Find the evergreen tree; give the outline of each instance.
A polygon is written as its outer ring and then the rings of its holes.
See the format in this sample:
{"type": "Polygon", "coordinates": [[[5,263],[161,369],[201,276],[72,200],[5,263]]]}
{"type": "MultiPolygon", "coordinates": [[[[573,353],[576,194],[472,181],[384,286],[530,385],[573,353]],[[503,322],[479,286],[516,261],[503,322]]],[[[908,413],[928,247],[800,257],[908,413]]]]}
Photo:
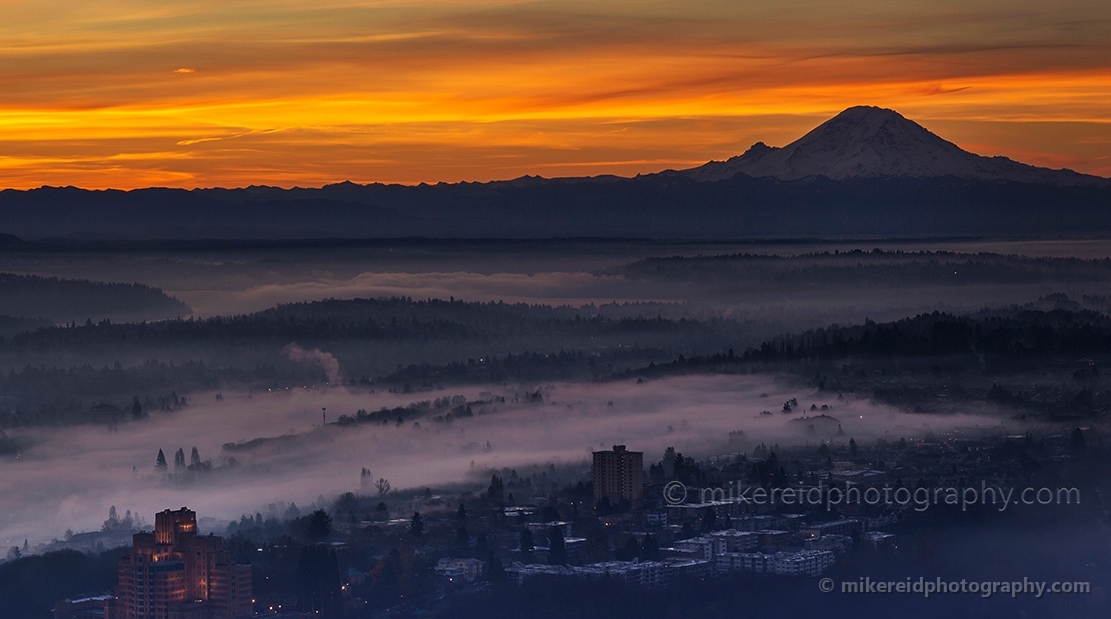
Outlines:
{"type": "Polygon", "coordinates": [[[716,511],[711,507],[706,507],[703,513],[700,525],[700,533],[708,533],[716,530],[717,526],[716,511]]]}
{"type": "Polygon", "coordinates": [[[526,553],[531,552],[534,548],[534,541],[532,532],[527,528],[521,530],[519,541],[520,550],[526,553]]]}
{"type": "Polygon", "coordinates": [[[301,611],[316,614],[322,617],[335,617],[340,611],[340,576],[336,553],[325,545],[302,546],[297,567],[298,604],[301,611]]]}
{"type": "Polygon", "coordinates": [[[504,582],[506,579],[506,575],[505,570],[500,558],[490,551],[488,558],[488,570],[487,577],[490,582],[504,582]]]}
{"type": "Polygon", "coordinates": [[[164,471],[168,467],[167,463],[166,458],[162,449],[159,449],[156,459],[156,468],[164,471]]]}
{"type": "Polygon", "coordinates": [[[562,528],[557,526],[551,527],[549,535],[549,563],[558,565],[567,564],[567,556],[562,528]]]}
{"type": "Polygon", "coordinates": [[[627,561],[639,558],[642,551],[641,545],[637,541],[635,537],[629,537],[623,548],[620,548],[615,551],[615,556],[618,560],[627,561]]]}
{"type": "Polygon", "coordinates": [[[665,477],[670,477],[674,475],[674,469],[676,461],[676,450],[672,447],[669,446],[665,451],[661,463],[665,477]]]}
{"type": "Polygon", "coordinates": [[[143,416],[143,410],[137,395],[133,398],[133,403],[131,409],[132,416],[134,420],[140,420],[143,416]]]}
{"type": "Polygon", "coordinates": [[[183,448],[179,448],[175,453],[174,458],[175,465],[175,469],[185,468],[185,456],[183,448]]]}
{"type": "Polygon", "coordinates": [[[332,519],[325,510],[320,509],[307,516],[304,522],[305,531],[308,537],[320,540],[325,539],[331,534],[332,528],[332,519]]]}
{"type": "Polygon", "coordinates": [[[424,524],[419,512],[414,512],[409,528],[409,532],[411,535],[419,537],[424,534],[424,524]]]}
{"type": "Polygon", "coordinates": [[[647,561],[658,561],[660,558],[660,552],[658,539],[654,534],[649,534],[644,537],[643,543],[641,546],[641,552],[640,559],[647,561]]]}
{"type": "Polygon", "coordinates": [[[1079,453],[1085,451],[1086,447],[1086,443],[1084,435],[1080,428],[1076,428],[1070,435],[1070,444],[1072,451],[1079,453]]]}
{"type": "Polygon", "coordinates": [[[502,479],[498,475],[494,474],[491,478],[491,482],[488,488],[487,493],[488,498],[493,501],[501,501],[504,495],[504,484],[502,479]]]}
{"type": "Polygon", "coordinates": [[[682,526],[679,536],[679,539],[688,539],[694,537],[695,533],[690,521],[685,521],[682,526]]]}

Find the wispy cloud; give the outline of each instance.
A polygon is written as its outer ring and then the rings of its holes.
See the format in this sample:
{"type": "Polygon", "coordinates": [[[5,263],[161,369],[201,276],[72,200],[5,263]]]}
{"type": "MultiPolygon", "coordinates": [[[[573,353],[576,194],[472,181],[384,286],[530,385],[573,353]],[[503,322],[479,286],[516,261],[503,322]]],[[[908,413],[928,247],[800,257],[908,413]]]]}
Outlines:
{"type": "MultiPolygon", "coordinates": [[[[891,4],[852,0],[833,3],[697,0],[688,3],[484,2],[474,0],[293,2],[234,1],[155,2],[95,0],[60,12],[36,3],[18,3],[0,28],[0,141],[6,149],[69,152],[125,142],[207,146],[185,183],[242,185],[257,182],[315,184],[347,176],[353,148],[399,164],[362,170],[359,179],[409,182],[500,178],[507,170],[496,163],[518,158],[520,173],[566,166],[584,173],[636,173],[663,168],[660,153],[675,152],[673,163],[728,157],[757,139],[773,142],[789,124],[792,138],[849,104],[868,103],[893,107],[918,119],[974,119],[986,133],[997,120],[1110,122],[1111,74],[1111,9],[1105,1],[1069,0],[1050,7],[1024,2],[891,4]],[[599,138],[612,123],[647,123],[637,142],[599,138]],[[219,143],[250,136],[251,146],[232,151],[219,143]],[[291,125],[305,128],[295,136],[261,133],[291,125]],[[739,126],[746,128],[732,139],[704,139],[739,126]],[[697,123],[701,144],[688,145],[689,129],[697,123]],[[396,145],[418,143],[420,148],[408,154],[396,145]],[[322,178],[320,170],[331,165],[338,176],[322,178]]],[[[1043,137],[1017,125],[1009,127],[1031,152],[1053,146],[1043,137]]],[[[56,178],[48,180],[101,185],[107,177],[126,187],[136,175],[56,178]]],[[[0,175],[0,185],[18,186],[19,180],[0,175]]],[[[1073,154],[1098,166],[1087,150],[1073,154]]]]}

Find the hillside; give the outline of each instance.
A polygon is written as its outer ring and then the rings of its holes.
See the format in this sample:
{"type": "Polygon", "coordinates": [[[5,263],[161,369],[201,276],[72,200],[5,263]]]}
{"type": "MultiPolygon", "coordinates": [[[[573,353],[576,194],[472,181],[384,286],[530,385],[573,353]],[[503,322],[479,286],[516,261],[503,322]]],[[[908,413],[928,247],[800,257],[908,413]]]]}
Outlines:
{"type": "MultiPolygon", "coordinates": [[[[136,283],[130,284],[97,282],[0,273],[0,316],[20,317],[48,320],[61,323],[109,320],[121,321],[154,320],[178,317],[192,313],[189,306],[155,288],[136,283]]],[[[14,325],[14,318],[4,324],[14,325]]]]}

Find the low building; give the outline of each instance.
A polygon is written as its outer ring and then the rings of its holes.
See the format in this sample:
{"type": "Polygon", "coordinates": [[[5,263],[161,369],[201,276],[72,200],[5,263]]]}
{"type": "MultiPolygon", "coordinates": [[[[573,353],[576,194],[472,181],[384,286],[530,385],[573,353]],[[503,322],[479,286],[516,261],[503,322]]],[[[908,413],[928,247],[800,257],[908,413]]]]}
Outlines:
{"type": "Polygon", "coordinates": [[[104,619],[109,616],[109,606],[115,597],[111,595],[99,596],[60,601],[55,604],[54,619],[104,619]]]}
{"type": "Polygon", "coordinates": [[[563,565],[535,564],[526,564],[519,562],[513,562],[506,570],[507,580],[512,583],[518,585],[522,585],[526,580],[540,576],[556,577],[559,576],[571,576],[575,575],[574,568],[563,565]]]}
{"type": "Polygon", "coordinates": [[[727,550],[727,542],[725,538],[721,537],[697,537],[678,541],[674,545],[676,549],[689,553],[695,558],[707,561],[713,561],[715,556],[727,550]]]}
{"type": "Polygon", "coordinates": [[[756,552],[731,552],[720,555],[715,562],[716,571],[720,574],[735,572],[744,572],[760,574],[769,573],[769,564],[773,558],[773,555],[756,552]]]}
{"type": "Polygon", "coordinates": [[[728,530],[716,531],[709,534],[711,538],[719,539],[724,541],[726,547],[720,552],[743,552],[755,549],[759,544],[759,536],[756,532],[740,531],[730,529],[728,530]]]}
{"type": "Polygon", "coordinates": [[[684,559],[665,559],[664,563],[668,580],[677,578],[698,579],[702,579],[713,575],[714,564],[706,560],[684,559]]]}
{"type": "Polygon", "coordinates": [[[835,555],[828,551],[803,550],[795,552],[780,552],[773,554],[744,552],[724,553],[718,556],[715,562],[715,569],[718,574],[738,572],[784,576],[818,575],[835,562],[835,555]]]}
{"type": "Polygon", "coordinates": [[[613,561],[593,564],[576,569],[576,574],[594,578],[608,578],[628,584],[634,584],[647,587],[660,586],[666,582],[667,576],[665,564],[661,562],[649,561],[635,561],[613,561]]]}
{"type": "Polygon", "coordinates": [[[863,538],[864,542],[870,545],[874,551],[886,551],[895,548],[896,536],[893,534],[877,531],[870,531],[863,534],[863,538]]]}
{"type": "Polygon", "coordinates": [[[830,534],[853,536],[863,533],[863,521],[856,519],[843,519],[823,523],[811,524],[808,528],[816,531],[821,535],[832,535],[830,534]]]}
{"type": "Polygon", "coordinates": [[[481,561],[478,559],[461,559],[443,558],[436,562],[436,570],[439,571],[443,569],[458,569],[463,579],[469,582],[472,582],[482,576],[482,572],[486,567],[486,561],[481,561]]]}
{"type": "Polygon", "coordinates": [[[458,577],[467,582],[473,582],[483,574],[485,567],[485,562],[474,558],[441,558],[437,563],[435,569],[438,574],[449,577],[458,577]]]}
{"type": "Polygon", "coordinates": [[[799,552],[787,553],[777,553],[774,557],[772,564],[774,574],[784,576],[817,576],[828,567],[834,563],[835,557],[833,553],[828,551],[804,550],[799,552]]]}
{"type": "Polygon", "coordinates": [[[582,578],[599,579],[606,578],[646,587],[660,586],[677,577],[701,578],[711,575],[713,566],[710,562],[690,559],[666,559],[662,562],[652,561],[634,561],[612,561],[576,567],[564,565],[532,564],[513,563],[506,570],[508,581],[519,585],[531,578],[542,577],[557,578],[582,578]]]}
{"type": "Polygon", "coordinates": [[[664,527],[668,525],[668,515],[667,510],[653,510],[646,513],[646,519],[648,524],[651,525],[664,527]]]}
{"type": "Polygon", "coordinates": [[[758,543],[759,547],[778,547],[786,544],[790,541],[791,535],[789,531],[770,529],[755,531],[758,538],[758,543]]]}
{"type": "Polygon", "coordinates": [[[535,539],[546,539],[550,534],[552,528],[559,528],[565,539],[572,537],[572,523],[563,521],[554,521],[545,523],[529,523],[525,526],[533,533],[535,539]]]}
{"type": "Polygon", "coordinates": [[[827,535],[823,536],[804,540],[804,548],[808,550],[823,550],[832,552],[836,554],[843,554],[853,547],[853,538],[848,536],[840,535],[827,535]]]}

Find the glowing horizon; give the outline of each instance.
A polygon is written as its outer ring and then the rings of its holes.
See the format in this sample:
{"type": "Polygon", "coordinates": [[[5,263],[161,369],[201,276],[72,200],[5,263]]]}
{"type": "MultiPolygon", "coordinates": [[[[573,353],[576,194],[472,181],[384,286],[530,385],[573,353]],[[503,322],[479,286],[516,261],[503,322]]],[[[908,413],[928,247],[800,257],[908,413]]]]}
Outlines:
{"type": "Polygon", "coordinates": [[[941,2],[925,6],[888,6],[874,1],[688,2],[625,0],[604,3],[458,0],[327,0],[307,6],[295,1],[93,0],[77,6],[52,0],[14,0],[5,4],[10,18],[0,28],[0,189],[74,184],[85,188],[315,186],[344,181],[419,183],[501,180],[529,174],[552,176],[649,173],[738,155],[756,141],[783,146],[847,107],[867,104],[891,108],[973,153],[1005,156],[1032,164],[1111,177],[1111,6],[1089,0],[1074,0],[1049,6],[1033,2],[941,2]]]}

